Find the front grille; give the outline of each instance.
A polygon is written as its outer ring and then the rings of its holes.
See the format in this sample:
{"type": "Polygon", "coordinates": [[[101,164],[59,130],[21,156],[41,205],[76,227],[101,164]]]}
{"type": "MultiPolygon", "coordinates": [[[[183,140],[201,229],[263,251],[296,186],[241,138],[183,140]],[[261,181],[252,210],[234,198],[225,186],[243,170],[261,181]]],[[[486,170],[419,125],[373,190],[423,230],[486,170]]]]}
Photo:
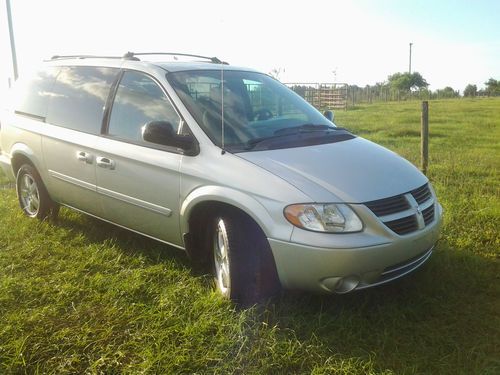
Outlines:
{"type": "Polygon", "coordinates": [[[428,184],[426,184],[410,192],[419,205],[431,198],[431,193],[428,184]]]}
{"type": "Polygon", "coordinates": [[[424,220],[426,226],[434,220],[434,205],[431,205],[431,206],[423,210],[422,213],[424,220]]]}
{"type": "Polygon", "coordinates": [[[405,217],[390,221],[384,222],[384,224],[396,233],[402,235],[410,233],[418,229],[418,224],[415,215],[405,217]]]}
{"type": "Polygon", "coordinates": [[[373,201],[365,203],[365,204],[375,215],[380,216],[390,215],[391,214],[406,210],[406,209],[410,208],[409,203],[403,195],[402,195],[392,197],[373,201]]]}
{"type": "Polygon", "coordinates": [[[420,207],[422,205],[426,206],[430,203],[430,206],[422,210],[423,219],[426,226],[433,222],[434,218],[434,203],[428,201],[433,197],[429,185],[426,184],[407,193],[387,198],[372,201],[364,203],[376,216],[384,218],[384,216],[392,215],[391,219],[383,223],[394,232],[400,235],[408,234],[418,230],[419,225],[417,219],[416,207],[413,207],[414,212],[407,212],[412,208],[409,201],[412,201],[410,193],[420,207]]]}

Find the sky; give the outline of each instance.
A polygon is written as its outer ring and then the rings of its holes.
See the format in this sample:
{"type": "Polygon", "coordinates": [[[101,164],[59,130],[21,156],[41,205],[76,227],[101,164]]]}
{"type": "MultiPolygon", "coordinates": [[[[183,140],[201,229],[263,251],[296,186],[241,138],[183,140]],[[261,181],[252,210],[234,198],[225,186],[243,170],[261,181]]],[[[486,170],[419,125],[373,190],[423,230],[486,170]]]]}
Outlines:
{"type": "MultiPolygon", "coordinates": [[[[433,90],[449,86],[461,91],[470,83],[482,87],[490,77],[500,80],[500,0],[452,0],[341,0],[276,1],[270,0],[153,1],[75,0],[11,0],[12,15],[19,70],[21,75],[52,55],[82,54],[122,55],[127,51],[171,51],[216,56],[234,65],[249,67],[268,73],[273,69],[280,70],[279,79],[283,82],[340,82],[362,86],[386,81],[389,74],[408,71],[409,59],[409,43],[413,43],[412,50],[412,71],[420,72],[433,90]]],[[[0,93],[8,87],[8,80],[13,77],[5,1],[0,7],[0,93]]]]}

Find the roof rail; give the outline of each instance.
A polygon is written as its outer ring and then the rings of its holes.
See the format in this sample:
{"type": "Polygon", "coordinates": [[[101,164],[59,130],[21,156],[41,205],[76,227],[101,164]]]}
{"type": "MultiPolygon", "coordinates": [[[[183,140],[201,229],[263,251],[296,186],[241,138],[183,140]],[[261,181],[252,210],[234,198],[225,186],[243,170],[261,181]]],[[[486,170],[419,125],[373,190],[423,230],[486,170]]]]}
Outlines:
{"type": "Polygon", "coordinates": [[[50,60],[69,59],[80,59],[95,58],[116,59],[121,59],[140,60],[137,58],[132,57],[128,58],[125,56],[109,56],[89,55],[55,55],[50,58],[50,60]]]}
{"type": "Polygon", "coordinates": [[[223,61],[216,57],[209,57],[200,55],[188,54],[184,53],[166,52],[150,52],[138,53],[130,52],[130,51],[123,55],[124,60],[125,59],[139,59],[135,56],[150,55],[166,55],[175,56],[192,57],[204,59],[208,60],[212,63],[229,65],[227,62],[223,61]]]}
{"type": "Polygon", "coordinates": [[[126,60],[141,61],[137,56],[150,55],[167,55],[174,56],[193,57],[208,60],[212,63],[219,64],[230,65],[226,62],[221,60],[216,57],[210,57],[198,55],[182,53],[166,52],[148,52],[140,53],[128,52],[121,56],[110,56],[88,55],[56,55],[52,56],[50,60],[73,59],[101,58],[106,59],[122,59],[126,60]]]}

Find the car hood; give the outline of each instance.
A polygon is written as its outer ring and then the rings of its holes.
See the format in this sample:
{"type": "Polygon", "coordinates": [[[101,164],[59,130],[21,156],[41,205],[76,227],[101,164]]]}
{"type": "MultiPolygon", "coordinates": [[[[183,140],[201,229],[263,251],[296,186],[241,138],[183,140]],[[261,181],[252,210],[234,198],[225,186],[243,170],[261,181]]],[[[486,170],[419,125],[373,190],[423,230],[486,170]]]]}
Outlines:
{"type": "Polygon", "coordinates": [[[272,150],[238,153],[238,156],[278,176],[292,184],[310,197],[314,202],[330,202],[341,201],[351,203],[360,203],[385,198],[407,192],[425,184],[428,180],[415,166],[395,153],[383,147],[362,138],[357,137],[351,140],[314,146],[272,150]]]}

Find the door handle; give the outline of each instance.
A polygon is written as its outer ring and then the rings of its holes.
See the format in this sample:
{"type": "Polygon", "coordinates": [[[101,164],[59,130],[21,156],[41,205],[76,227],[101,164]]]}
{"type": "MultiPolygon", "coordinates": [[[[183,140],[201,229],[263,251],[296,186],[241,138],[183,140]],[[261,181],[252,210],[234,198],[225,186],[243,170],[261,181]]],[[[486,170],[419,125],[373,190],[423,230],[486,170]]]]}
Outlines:
{"type": "Polygon", "coordinates": [[[92,155],[86,152],[82,151],[77,151],[76,156],[79,161],[83,161],[89,164],[93,163],[92,162],[92,155]]]}
{"type": "Polygon", "coordinates": [[[97,166],[108,169],[112,170],[115,169],[115,162],[112,160],[108,158],[104,157],[98,157],[97,156],[96,161],[97,166]]]}

